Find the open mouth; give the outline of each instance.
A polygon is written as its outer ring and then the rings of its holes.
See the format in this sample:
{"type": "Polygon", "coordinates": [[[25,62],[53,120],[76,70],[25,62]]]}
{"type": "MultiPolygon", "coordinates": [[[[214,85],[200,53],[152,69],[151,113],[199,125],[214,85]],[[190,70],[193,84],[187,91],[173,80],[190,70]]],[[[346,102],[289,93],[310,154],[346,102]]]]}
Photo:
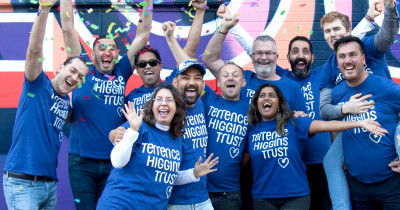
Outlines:
{"type": "Polygon", "coordinates": [[[160,108],[159,113],[160,118],[164,118],[164,119],[168,117],[169,115],[169,110],[165,109],[161,109],[160,108]]]}
{"type": "Polygon", "coordinates": [[[264,110],[266,111],[270,109],[271,109],[272,105],[270,102],[264,102],[262,105],[264,110]]]}
{"type": "Polygon", "coordinates": [[[102,62],[103,66],[107,68],[111,66],[111,62],[112,62],[111,58],[106,55],[102,60],[102,62]]]}
{"type": "Polygon", "coordinates": [[[228,84],[226,85],[227,89],[233,89],[237,86],[234,84],[228,84]]]}
{"type": "Polygon", "coordinates": [[[299,61],[296,63],[296,67],[300,69],[306,68],[305,67],[305,62],[301,61],[299,61]]]}
{"type": "Polygon", "coordinates": [[[196,97],[197,91],[198,90],[197,87],[193,86],[188,86],[190,87],[185,88],[185,93],[187,97],[196,97]]]}
{"type": "Polygon", "coordinates": [[[146,76],[150,76],[154,75],[154,72],[152,71],[144,71],[144,75],[146,76]]]}
{"type": "Polygon", "coordinates": [[[344,68],[346,69],[344,70],[349,71],[354,70],[354,66],[349,66],[344,68]]]}

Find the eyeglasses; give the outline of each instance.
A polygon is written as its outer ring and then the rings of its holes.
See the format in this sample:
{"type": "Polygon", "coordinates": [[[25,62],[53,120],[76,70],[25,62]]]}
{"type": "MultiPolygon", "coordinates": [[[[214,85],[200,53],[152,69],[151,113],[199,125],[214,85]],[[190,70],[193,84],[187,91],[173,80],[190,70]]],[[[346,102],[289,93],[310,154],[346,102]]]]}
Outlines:
{"type": "Polygon", "coordinates": [[[265,52],[259,51],[257,51],[251,54],[255,56],[262,57],[264,55],[266,55],[266,57],[271,57],[277,54],[276,52],[270,51],[265,52]]]}
{"type": "MultiPolygon", "coordinates": [[[[292,49],[290,53],[295,55],[296,54],[300,53],[300,49],[296,47],[292,49]]],[[[308,55],[312,53],[311,52],[309,49],[305,48],[304,48],[301,50],[304,55],[308,55]]]]}
{"type": "Polygon", "coordinates": [[[165,101],[166,103],[170,103],[174,102],[174,99],[170,97],[168,98],[162,99],[164,98],[158,97],[154,98],[153,100],[159,103],[161,103],[165,101]]]}
{"type": "Polygon", "coordinates": [[[153,59],[146,61],[139,61],[137,64],[138,67],[141,68],[145,68],[147,65],[148,64],[152,67],[154,67],[159,64],[160,61],[153,59]]]}

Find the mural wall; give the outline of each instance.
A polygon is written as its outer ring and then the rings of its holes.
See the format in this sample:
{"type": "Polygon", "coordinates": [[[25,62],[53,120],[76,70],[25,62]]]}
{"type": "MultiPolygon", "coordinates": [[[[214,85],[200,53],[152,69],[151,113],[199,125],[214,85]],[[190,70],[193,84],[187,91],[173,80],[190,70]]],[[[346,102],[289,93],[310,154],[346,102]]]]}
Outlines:
{"type": "MultiPolygon", "coordinates": [[[[326,13],[335,10],[339,11],[348,15],[353,23],[353,28],[364,16],[368,8],[369,0],[237,0],[209,0],[200,43],[196,55],[199,63],[209,40],[218,26],[216,11],[220,4],[226,4],[232,12],[240,15],[239,28],[243,30],[241,35],[250,41],[260,34],[267,34],[273,36],[278,43],[279,65],[285,68],[289,67],[286,58],[289,40],[295,36],[300,35],[308,37],[312,40],[316,57],[313,67],[321,65],[332,52],[325,42],[318,20],[326,13]]],[[[0,0],[0,140],[0,153],[7,153],[11,138],[11,133],[20,92],[22,88],[25,54],[28,43],[29,33],[37,12],[37,0],[0,0]]],[[[76,10],[74,14],[75,25],[86,53],[90,54],[92,45],[96,36],[102,34],[111,34],[115,39],[121,50],[120,55],[126,54],[127,48],[134,37],[136,27],[143,5],[140,0],[75,0],[76,10]]],[[[161,23],[169,20],[177,23],[175,34],[180,44],[184,46],[194,13],[188,5],[190,0],[156,0],[153,11],[154,17],[149,45],[160,50],[164,68],[162,76],[167,76],[172,68],[176,65],[161,31],[161,23]]],[[[59,8],[56,6],[48,19],[44,45],[44,70],[52,79],[53,71],[66,59],[66,49],[64,45],[60,25],[59,8]]],[[[227,60],[233,60],[247,69],[252,69],[251,61],[245,51],[232,36],[229,34],[223,46],[222,59],[227,60]]],[[[396,41],[386,55],[394,81],[400,82],[400,45],[396,41]]],[[[140,78],[135,74],[128,83],[127,94],[134,88],[141,85],[140,78]]],[[[205,77],[209,84],[215,87],[214,79],[209,72],[205,77]]],[[[383,17],[376,19],[376,29],[369,34],[377,33],[383,17]]]]}

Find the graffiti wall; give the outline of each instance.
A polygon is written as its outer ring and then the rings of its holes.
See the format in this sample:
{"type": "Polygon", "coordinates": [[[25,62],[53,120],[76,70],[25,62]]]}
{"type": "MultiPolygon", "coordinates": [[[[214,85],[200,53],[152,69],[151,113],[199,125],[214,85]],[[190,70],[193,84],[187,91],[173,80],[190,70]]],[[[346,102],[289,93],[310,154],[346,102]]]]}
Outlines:
{"type": "MultiPolygon", "coordinates": [[[[243,37],[250,42],[257,36],[261,34],[269,34],[277,40],[279,57],[278,65],[289,68],[286,58],[289,40],[295,36],[300,35],[308,37],[312,40],[316,57],[313,67],[321,65],[332,52],[323,38],[323,34],[320,28],[319,20],[325,13],[336,10],[346,14],[350,17],[354,27],[365,15],[370,1],[366,0],[234,0],[209,0],[199,46],[197,50],[196,57],[200,63],[206,46],[218,26],[216,11],[220,4],[226,4],[232,12],[240,15],[239,28],[243,37]]],[[[10,144],[13,123],[19,96],[22,88],[25,54],[28,43],[29,33],[37,12],[37,0],[0,0],[0,145],[0,153],[6,153],[10,144]]],[[[140,0],[77,0],[74,15],[75,25],[85,52],[90,55],[91,47],[96,36],[103,34],[111,34],[119,46],[121,55],[126,54],[128,44],[133,40],[142,5],[140,0]]],[[[160,50],[164,68],[162,76],[167,76],[172,68],[176,65],[166,42],[162,34],[161,26],[164,21],[173,21],[178,25],[175,34],[181,45],[184,46],[194,13],[188,5],[190,0],[155,0],[153,12],[154,17],[149,45],[160,50]]],[[[44,71],[53,78],[53,72],[66,58],[66,49],[64,45],[60,24],[59,9],[55,6],[48,20],[44,44],[44,71]]],[[[232,35],[228,35],[223,45],[222,60],[233,60],[247,69],[252,69],[251,61],[246,52],[232,35]]],[[[392,75],[396,81],[400,81],[399,61],[400,57],[400,45],[396,41],[386,55],[392,75]]],[[[128,83],[127,94],[134,88],[141,85],[140,78],[135,74],[128,83]]],[[[382,16],[376,19],[375,29],[367,35],[377,32],[382,21],[382,16]]],[[[209,84],[215,87],[214,79],[209,72],[205,77],[209,84]]]]}

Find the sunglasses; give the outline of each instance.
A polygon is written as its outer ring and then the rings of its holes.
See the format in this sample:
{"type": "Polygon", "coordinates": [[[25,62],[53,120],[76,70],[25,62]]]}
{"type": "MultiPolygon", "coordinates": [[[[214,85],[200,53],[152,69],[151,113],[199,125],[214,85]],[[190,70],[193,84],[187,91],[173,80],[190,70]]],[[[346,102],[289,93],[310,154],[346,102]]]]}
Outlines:
{"type": "Polygon", "coordinates": [[[159,64],[160,61],[153,59],[146,61],[139,61],[137,64],[138,67],[141,68],[145,68],[147,65],[148,64],[152,67],[154,67],[159,64]]]}

